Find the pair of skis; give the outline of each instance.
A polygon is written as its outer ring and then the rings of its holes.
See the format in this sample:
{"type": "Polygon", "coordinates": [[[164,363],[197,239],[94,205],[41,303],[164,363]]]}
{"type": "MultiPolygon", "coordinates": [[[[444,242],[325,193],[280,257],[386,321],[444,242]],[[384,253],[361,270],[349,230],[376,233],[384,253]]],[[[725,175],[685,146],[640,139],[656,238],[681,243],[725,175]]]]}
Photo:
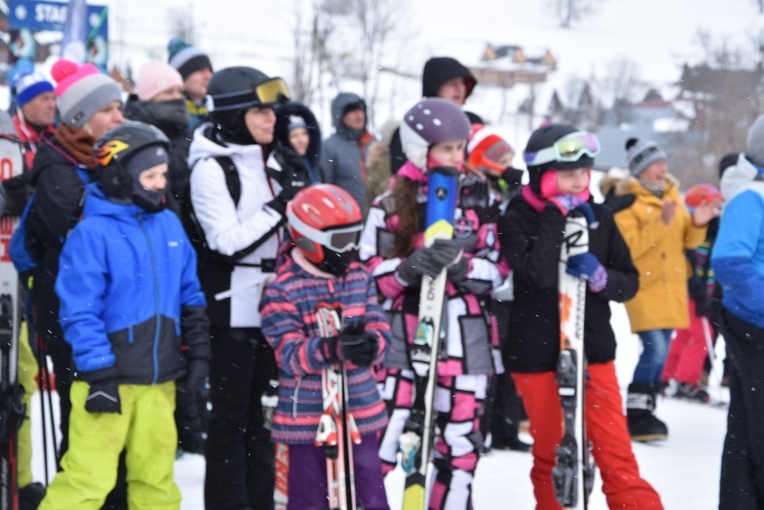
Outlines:
{"type": "Polygon", "coordinates": [[[552,476],[555,494],[561,507],[575,509],[586,509],[586,499],[591,490],[594,477],[594,469],[584,423],[584,393],[586,377],[586,368],[584,354],[584,331],[586,287],[587,283],[585,279],[567,274],[566,270],[569,257],[588,252],[588,227],[585,217],[574,212],[567,217],[559,264],[560,352],[557,365],[557,380],[564,421],[564,434],[560,445],[556,448],[557,464],[553,469],[552,476]]]}
{"type": "MultiPolygon", "coordinates": [[[[435,419],[434,398],[437,381],[437,366],[445,333],[443,318],[447,272],[445,268],[434,279],[423,275],[419,306],[418,323],[411,352],[411,362],[414,373],[414,404],[399,441],[402,454],[402,466],[406,474],[403,502],[403,510],[424,510],[427,506],[427,477],[434,444],[435,433],[435,419]]],[[[453,168],[436,167],[428,172],[428,191],[424,240],[424,247],[430,247],[436,239],[452,239],[454,230],[453,226],[458,192],[458,171],[453,168]]]]}
{"type": "MultiPolygon", "coordinates": [[[[21,401],[22,391],[18,378],[19,334],[21,319],[21,308],[18,275],[10,258],[8,247],[11,236],[19,221],[19,217],[3,216],[0,220],[0,509],[15,509],[19,508],[17,470],[17,433],[25,414],[25,410],[21,401]]],[[[0,178],[4,181],[20,175],[23,171],[21,149],[16,140],[3,135],[0,139],[0,178]]]]}
{"type": "MultiPolygon", "coordinates": [[[[322,371],[323,414],[320,418],[316,439],[316,446],[323,446],[326,455],[328,498],[329,510],[362,510],[362,505],[356,501],[356,494],[354,480],[353,445],[361,443],[361,437],[355,421],[348,409],[348,383],[345,363],[341,361],[335,365],[322,371]]],[[[326,304],[319,304],[316,311],[316,318],[320,335],[325,338],[337,337],[342,329],[341,308],[326,304]]]]}

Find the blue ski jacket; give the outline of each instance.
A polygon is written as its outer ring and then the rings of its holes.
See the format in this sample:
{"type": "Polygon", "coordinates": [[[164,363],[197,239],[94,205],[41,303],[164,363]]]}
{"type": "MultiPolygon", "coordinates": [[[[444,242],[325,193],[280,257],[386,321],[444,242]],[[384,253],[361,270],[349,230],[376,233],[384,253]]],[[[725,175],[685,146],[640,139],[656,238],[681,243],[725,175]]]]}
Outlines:
{"type": "Polygon", "coordinates": [[[209,358],[210,350],[207,318],[204,312],[205,300],[196,273],[196,255],[176,215],[168,210],[150,214],[134,204],[119,204],[109,200],[97,183],[88,185],[83,219],[71,232],[63,248],[55,288],[60,300],[60,320],[65,340],[72,345],[75,365],[80,373],[116,367],[118,384],[157,384],[182,377],[186,372],[187,358],[209,358]]]}

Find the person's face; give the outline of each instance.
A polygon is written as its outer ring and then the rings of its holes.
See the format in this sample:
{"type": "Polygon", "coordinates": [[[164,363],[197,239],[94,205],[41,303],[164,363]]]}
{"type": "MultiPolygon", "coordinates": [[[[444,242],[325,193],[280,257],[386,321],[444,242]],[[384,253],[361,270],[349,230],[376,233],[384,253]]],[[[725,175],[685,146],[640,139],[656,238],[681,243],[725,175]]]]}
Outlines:
{"type": "Polygon", "coordinates": [[[500,157],[496,162],[500,167],[504,168],[511,167],[513,163],[514,156],[514,152],[507,152],[500,157]]]}
{"type": "Polygon", "coordinates": [[[38,95],[21,108],[24,118],[29,122],[33,124],[45,126],[53,124],[55,120],[56,106],[56,98],[54,92],[45,92],[38,95]]]}
{"type": "Polygon", "coordinates": [[[265,107],[254,107],[247,110],[244,118],[247,129],[257,144],[266,145],[272,142],[274,137],[274,130],[276,119],[275,111],[271,108],[265,107]]]}
{"type": "Polygon", "coordinates": [[[436,143],[429,149],[429,156],[438,164],[445,167],[461,168],[464,161],[464,152],[466,140],[462,139],[436,143]]]}
{"type": "Polygon", "coordinates": [[[301,156],[305,156],[309,145],[310,141],[309,135],[306,129],[302,127],[298,127],[293,129],[289,133],[289,142],[293,149],[301,156]]]}
{"type": "Polygon", "coordinates": [[[207,68],[196,71],[190,74],[184,81],[184,89],[187,96],[194,102],[201,102],[207,94],[207,86],[213,72],[207,68]]]}
{"type": "Polygon", "coordinates": [[[163,191],[167,185],[167,179],[168,165],[164,163],[145,170],[139,174],[139,182],[141,186],[150,191],[163,191]]]}
{"type": "Polygon", "coordinates": [[[112,128],[124,123],[124,118],[122,112],[122,103],[116,100],[111,102],[93,115],[83,127],[87,131],[96,139],[100,138],[105,133],[112,128]]]}
{"type": "Polygon", "coordinates": [[[177,86],[173,86],[164,90],[160,92],[150,99],[151,102],[156,102],[156,103],[179,99],[183,97],[183,91],[181,87],[177,86]]]}
{"type": "Polygon", "coordinates": [[[360,108],[356,108],[344,114],[342,118],[342,123],[348,128],[352,130],[361,130],[365,128],[366,122],[366,115],[364,110],[360,108]]]}
{"type": "Polygon", "coordinates": [[[467,95],[466,81],[464,77],[456,77],[443,83],[439,88],[436,94],[437,97],[451,101],[460,107],[463,105],[467,95]]]}
{"type": "Polygon", "coordinates": [[[665,184],[668,171],[668,166],[666,160],[661,160],[655,162],[650,165],[638,176],[640,180],[642,180],[658,184],[665,184]]]}
{"type": "Polygon", "coordinates": [[[557,175],[556,179],[557,189],[560,194],[572,194],[576,195],[581,193],[588,189],[589,183],[589,177],[590,173],[589,168],[578,168],[580,169],[571,170],[557,171],[557,175]]]}

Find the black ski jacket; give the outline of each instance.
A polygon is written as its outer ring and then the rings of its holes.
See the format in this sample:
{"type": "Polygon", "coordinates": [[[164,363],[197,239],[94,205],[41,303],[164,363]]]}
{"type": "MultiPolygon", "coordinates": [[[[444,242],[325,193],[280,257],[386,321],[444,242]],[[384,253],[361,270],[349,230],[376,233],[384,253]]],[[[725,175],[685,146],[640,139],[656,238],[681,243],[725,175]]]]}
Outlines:
{"type": "MultiPolygon", "coordinates": [[[[556,206],[549,204],[539,214],[521,195],[513,199],[499,222],[499,228],[502,254],[514,272],[514,300],[507,341],[503,353],[505,367],[511,371],[527,373],[555,371],[559,350],[558,263],[565,222],[564,217],[556,206]]],[[[608,280],[606,288],[596,295],[587,289],[585,309],[585,354],[589,363],[601,363],[614,360],[617,343],[610,324],[609,300],[623,302],[633,297],[638,289],[638,273],[632,262],[629,250],[616,226],[611,212],[606,208],[589,200],[599,225],[596,229],[589,229],[589,250],[607,270],[608,280]]]]}

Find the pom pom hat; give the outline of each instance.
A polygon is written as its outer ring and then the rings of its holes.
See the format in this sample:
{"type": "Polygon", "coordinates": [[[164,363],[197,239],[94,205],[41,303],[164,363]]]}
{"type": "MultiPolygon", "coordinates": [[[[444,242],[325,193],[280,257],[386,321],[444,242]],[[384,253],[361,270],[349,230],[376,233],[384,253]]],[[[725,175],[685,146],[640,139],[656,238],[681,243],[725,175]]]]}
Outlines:
{"type": "Polygon", "coordinates": [[[54,91],[58,99],[58,107],[63,123],[70,126],[82,128],[94,114],[113,101],[122,101],[121,88],[113,79],[99,71],[94,65],[89,63],[80,65],[65,59],[61,59],[54,64],[51,70],[52,75],[57,84],[54,91]]]}

